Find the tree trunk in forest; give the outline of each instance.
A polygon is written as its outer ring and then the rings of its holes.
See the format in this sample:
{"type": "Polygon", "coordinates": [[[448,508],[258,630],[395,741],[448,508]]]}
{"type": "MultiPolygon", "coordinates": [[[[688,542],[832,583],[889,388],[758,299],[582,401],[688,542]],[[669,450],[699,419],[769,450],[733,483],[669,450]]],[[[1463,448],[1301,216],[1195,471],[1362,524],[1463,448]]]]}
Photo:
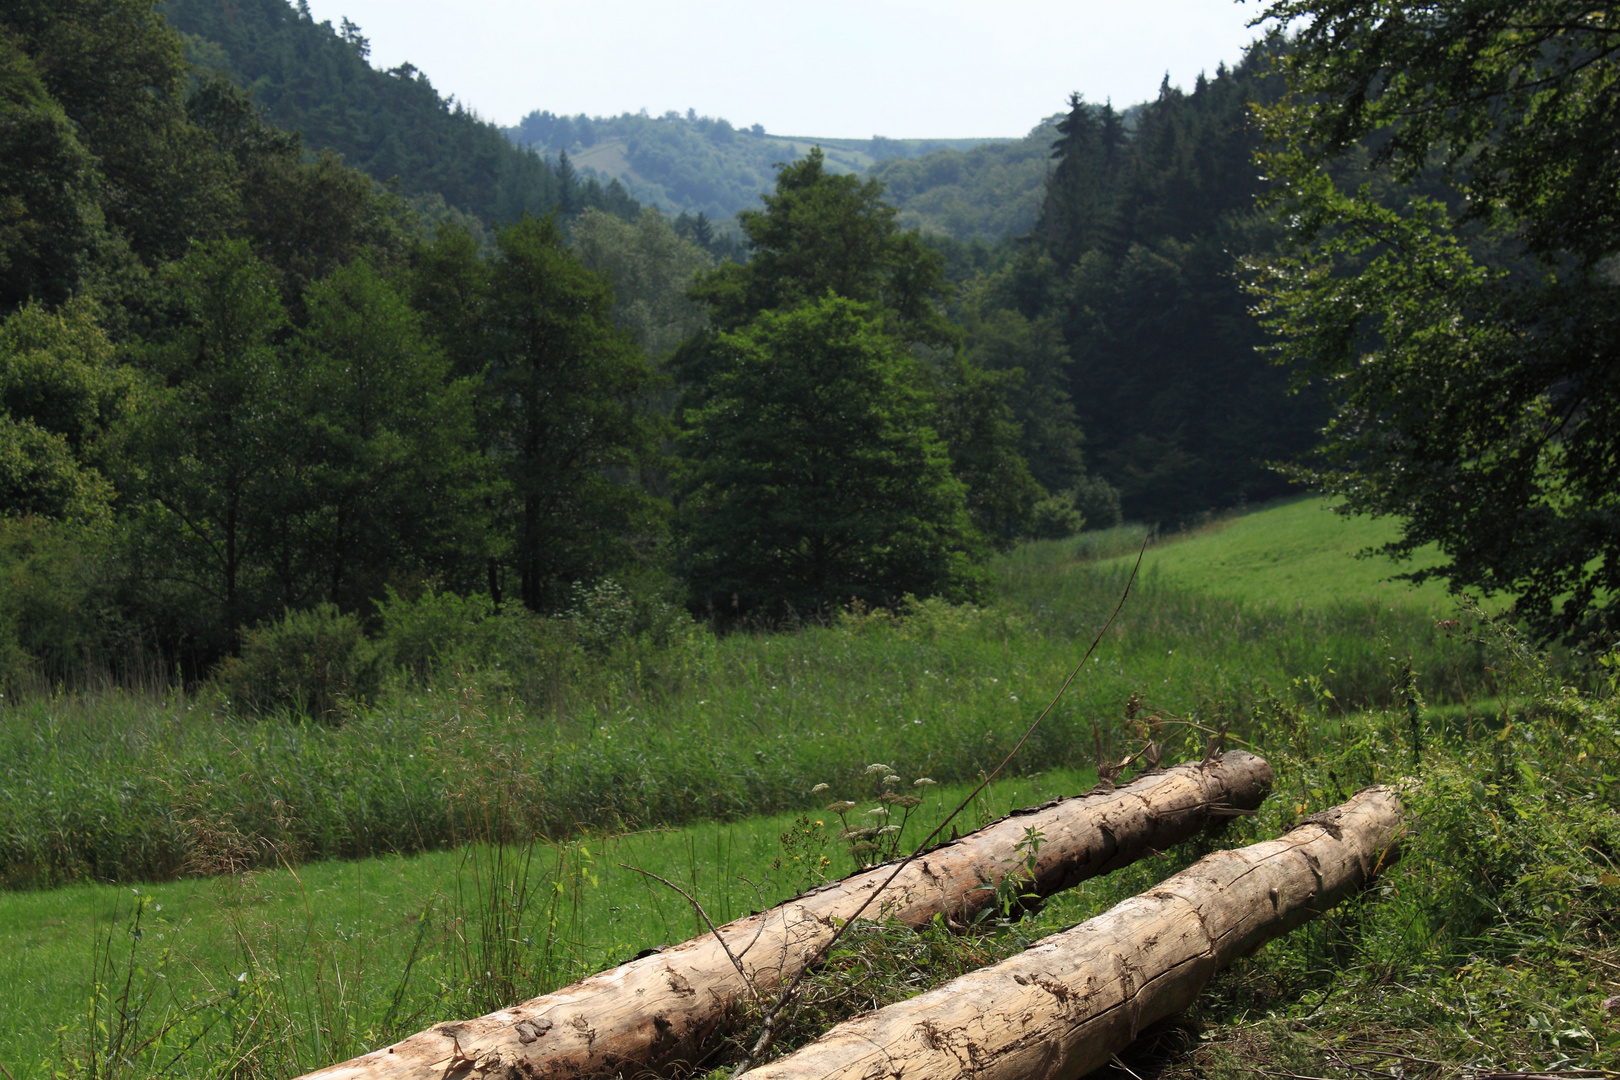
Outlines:
{"type": "Polygon", "coordinates": [[[1050,936],[1021,954],[961,977],[924,994],[842,1024],[796,1052],[745,1074],[758,1080],[866,1080],[952,1080],[1055,1080],[1080,1077],[1106,1063],[1148,1024],[1188,1008],[1212,976],[1232,961],[1319,914],[1372,878],[1392,858],[1403,815],[1398,798],[1388,788],[1370,788],[1341,806],[1303,822],[1279,839],[1213,854],[1157,886],[1068,931],[1050,936]]]}
{"type": "MultiPolygon", "coordinates": [[[[444,1023],[367,1055],[307,1075],[310,1080],[508,1080],[625,1075],[702,1061],[731,1029],[749,988],[714,934],[709,934],[613,968],[560,990],[471,1021],[444,1023]]],[[[1122,866],[1258,806],[1273,779],[1269,764],[1254,755],[1235,750],[1213,760],[1153,771],[1117,788],[1022,810],[916,858],[862,915],[922,926],[937,913],[965,916],[994,901],[994,891],[980,888],[1024,867],[1013,850],[1031,826],[1043,833],[1031,891],[1046,896],[1122,866]]],[[[841,921],[849,919],[895,869],[892,863],[816,889],[769,911],[727,924],[718,931],[762,994],[778,988],[813,960],[841,921]]]]}

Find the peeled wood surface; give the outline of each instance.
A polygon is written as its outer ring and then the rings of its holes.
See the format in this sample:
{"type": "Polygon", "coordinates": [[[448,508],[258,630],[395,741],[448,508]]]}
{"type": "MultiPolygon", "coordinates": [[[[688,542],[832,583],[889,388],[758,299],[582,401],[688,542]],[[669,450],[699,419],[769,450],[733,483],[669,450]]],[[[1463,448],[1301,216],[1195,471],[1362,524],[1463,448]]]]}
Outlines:
{"type": "MultiPolygon", "coordinates": [[[[490,1076],[505,1078],[598,1077],[699,1062],[729,1030],[748,988],[712,933],[607,970],[568,987],[477,1019],[437,1025],[388,1047],[308,1075],[309,1080],[452,1080],[490,1076]]],[[[1215,823],[1258,806],[1273,779],[1269,764],[1254,755],[1234,750],[1217,759],[1153,771],[1111,791],[1066,799],[1018,812],[918,857],[863,914],[863,919],[893,918],[920,927],[938,913],[968,913],[993,901],[993,891],[979,889],[1021,866],[1013,850],[1030,826],[1042,831],[1034,891],[1046,896],[1195,835],[1215,823]]],[[[893,871],[892,863],[819,888],[762,914],[731,922],[719,929],[762,993],[778,987],[810,962],[841,921],[849,919],[893,871]]]]}
{"type": "Polygon", "coordinates": [[[1217,970],[1323,911],[1369,880],[1391,857],[1402,818],[1399,799],[1387,788],[1372,788],[1333,810],[1302,823],[1279,839],[1213,854],[1157,886],[1068,931],[1050,936],[1020,955],[971,973],[917,997],[842,1024],[799,1051],[746,1074],[756,1080],[876,1080],[942,1080],[970,1076],[978,1080],[1052,1080],[1079,1077],[1103,1065],[1151,1022],[1187,1009],[1217,970]]]}

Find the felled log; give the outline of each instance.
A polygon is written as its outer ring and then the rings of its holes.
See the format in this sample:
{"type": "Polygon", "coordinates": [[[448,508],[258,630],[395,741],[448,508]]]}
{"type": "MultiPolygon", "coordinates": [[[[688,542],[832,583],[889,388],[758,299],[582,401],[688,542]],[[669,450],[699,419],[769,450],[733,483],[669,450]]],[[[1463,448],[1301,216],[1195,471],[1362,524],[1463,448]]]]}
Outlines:
{"type": "Polygon", "coordinates": [[[833,1078],[1036,1080],[1079,1077],[1103,1065],[1149,1023],[1184,1010],[1221,967],[1322,912],[1373,877],[1392,857],[1402,817],[1399,799],[1387,788],[1374,788],[1268,842],[1213,854],[1148,891],[1073,929],[1047,938],[1020,955],[960,977],[930,992],[842,1024],[791,1055],[746,1073],[755,1080],[827,1080],[833,1078]]]}
{"type": "MultiPolygon", "coordinates": [[[[308,1080],[452,1080],[485,1076],[539,1078],[613,1076],[700,1062],[732,1028],[750,989],[726,952],[730,948],[761,995],[780,986],[813,961],[840,922],[850,919],[895,870],[891,863],[824,886],[768,911],[721,926],[725,947],[710,933],[605,971],[562,989],[474,1020],[444,1023],[361,1057],[307,1075],[308,1080]]],[[[937,914],[966,917],[995,900],[992,887],[1008,873],[1024,871],[1014,848],[1032,826],[1043,834],[1032,884],[1019,891],[1050,895],[1190,837],[1209,826],[1258,806],[1273,777],[1268,763],[1253,755],[1233,750],[1214,760],[1154,771],[1110,791],[1066,799],[1024,810],[930,851],[907,866],[860,917],[923,926],[937,914]]]]}

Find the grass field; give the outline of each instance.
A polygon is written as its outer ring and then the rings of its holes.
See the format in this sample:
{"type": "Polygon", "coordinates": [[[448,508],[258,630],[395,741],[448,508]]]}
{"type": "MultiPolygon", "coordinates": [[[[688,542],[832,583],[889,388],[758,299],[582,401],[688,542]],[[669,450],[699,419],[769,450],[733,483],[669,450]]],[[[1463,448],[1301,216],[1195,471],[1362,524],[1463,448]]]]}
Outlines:
{"type": "MultiPolygon", "coordinates": [[[[0,820],[8,880],[126,876],[127,882],[0,892],[0,1061],[16,1079],[48,1075],[64,1053],[84,1055],[87,999],[97,941],[113,944],[113,972],[133,956],[181,1022],[165,1048],[192,1041],[167,1069],[150,1054],[117,1075],[188,1075],[220,1060],[250,1060],[258,1075],[282,1077],[363,1050],[434,1021],[484,1009],[472,947],[491,850],[455,846],[493,812],[557,838],[535,846],[520,993],[531,993],[695,932],[696,920],[680,898],[619,865],[636,865],[683,883],[721,921],[782,900],[808,881],[781,837],[829,795],[855,795],[869,761],[943,781],[906,834],[911,838],[1006,750],[1107,618],[1127,580],[1120,556],[1142,533],[1130,530],[1023,546],[996,564],[1001,598],[988,610],[922,604],[901,620],[879,613],[772,634],[693,637],[679,656],[646,658],[663,669],[655,684],[619,672],[565,712],[531,711],[477,675],[435,692],[398,693],[334,730],[282,721],[224,721],[194,701],[109,693],[8,705],[0,738],[0,820]],[[127,924],[138,901],[145,935],[135,943],[127,924]],[[833,790],[813,801],[808,789],[821,781],[833,790]]],[[[1202,727],[1228,723],[1256,739],[1281,730],[1367,750],[1349,774],[1314,763],[1309,779],[1283,777],[1283,800],[1231,839],[1274,827],[1295,808],[1330,801],[1353,777],[1403,765],[1400,714],[1363,722],[1356,710],[1401,704],[1398,683],[1410,664],[1429,702],[1473,718],[1497,704],[1484,648],[1434,624],[1452,610],[1444,595],[1379,585],[1380,568],[1340,556],[1379,540],[1373,529],[1300,500],[1162,544],[1089,670],[970,824],[1011,807],[1086,788],[1098,736],[1116,753],[1143,729],[1122,716],[1133,694],[1174,752],[1202,748],[1202,727]]],[[[1092,884],[1049,905],[1030,933],[1084,917],[1191,858],[1189,850],[1092,884]]],[[[835,841],[822,847],[837,874],[851,866],[835,841]]]]}
{"type": "MultiPolygon", "coordinates": [[[[0,894],[0,1061],[14,1076],[49,1075],[60,1035],[70,1047],[84,1041],[78,1024],[92,974],[93,945],[111,937],[122,960],[134,944],[127,931],[137,897],[147,898],[139,960],[151,972],[167,952],[161,1003],[181,1009],[250,983],[272,1002],[261,1033],[279,1036],[273,1064],[289,1076],[371,1048],[386,1037],[481,1008],[465,999],[460,945],[477,916],[477,880],[490,873],[490,852],[483,848],[356,860],[331,860],[303,866],[131,887],[82,884],[57,889],[0,894]],[[283,1007],[300,1008],[304,1016],[280,1016],[283,1007]]],[[[684,941],[702,926],[683,898],[625,867],[635,866],[678,882],[700,901],[711,918],[724,922],[782,901],[821,879],[796,871],[779,838],[796,820],[789,814],[535,846],[530,876],[535,896],[521,934],[541,939],[555,918],[555,954],[535,965],[526,996],[629,958],[644,949],[684,941]]],[[[1007,810],[1091,787],[1093,775],[1058,770],[1039,777],[998,783],[967,816],[969,826],[1007,810]]],[[[967,789],[938,786],[905,831],[905,840],[916,844],[967,789]]],[[[840,844],[827,843],[828,873],[840,877],[854,867],[840,844]]]]}
{"type": "Polygon", "coordinates": [[[1442,617],[1452,613],[1457,603],[1442,582],[1432,581],[1419,585],[1393,579],[1394,575],[1439,565],[1444,560],[1435,549],[1425,548],[1407,562],[1398,563],[1379,555],[1357,556],[1396,539],[1400,531],[1395,521],[1342,516],[1334,513],[1329,499],[1311,496],[1281,502],[1258,511],[1221,520],[1151,549],[1142,561],[1146,576],[1211,596],[1237,600],[1253,606],[1318,607],[1353,602],[1393,606],[1442,617]]]}

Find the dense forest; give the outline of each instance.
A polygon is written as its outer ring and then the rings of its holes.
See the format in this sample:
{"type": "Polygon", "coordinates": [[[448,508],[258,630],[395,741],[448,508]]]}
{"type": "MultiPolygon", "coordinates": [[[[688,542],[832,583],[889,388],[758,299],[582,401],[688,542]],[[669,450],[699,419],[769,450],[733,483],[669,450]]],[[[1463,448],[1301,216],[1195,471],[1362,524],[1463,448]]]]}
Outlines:
{"type": "Polygon", "coordinates": [[[941,245],[963,269],[959,314],[972,356],[987,369],[1021,369],[1027,454],[1036,476],[1054,492],[1073,484],[1080,437],[1091,469],[1118,491],[1126,517],[1175,524],[1212,509],[1272,498],[1287,491],[1287,481],[1269,466],[1311,446],[1327,412],[1316,395],[1292,392],[1289,375],[1259,352],[1265,341],[1239,273],[1238,258],[1273,251],[1282,234],[1272,218],[1254,207],[1262,186],[1252,159],[1259,142],[1249,108],[1272,93],[1271,53],[1257,46],[1236,68],[1222,67],[1186,92],[1165,83],[1158,98],[1125,114],[1075,98],[1056,128],[1039,213],[1029,234],[1014,244],[941,245]]]}
{"type": "Polygon", "coordinates": [[[300,134],[308,148],[335,152],[351,167],[395,187],[418,211],[437,218],[448,208],[487,224],[515,221],[522,215],[596,207],[631,218],[637,206],[620,185],[577,175],[558,163],[514,147],[497,126],[481,120],[463,104],[440,95],[424,73],[407,63],[383,72],[368,64],[369,44],[359,28],[345,19],[335,31],[329,22],[315,22],[305,3],[295,7],[282,0],[164,0],[160,11],[183,36],[191,61],[201,72],[223,72],[251,95],[271,124],[300,134]]]}
{"type": "Polygon", "coordinates": [[[1058,117],[1051,118],[1039,124],[1021,140],[988,142],[968,149],[940,148],[916,157],[890,157],[873,164],[866,174],[884,184],[888,199],[901,210],[900,221],[904,226],[962,241],[992,242],[1030,232],[1040,209],[1058,117]]]}
{"type": "MultiPolygon", "coordinates": [[[[14,7],[4,20],[10,140],[0,283],[0,403],[5,408],[0,568],[14,585],[0,605],[8,671],[52,674],[133,656],[200,674],[286,612],[325,611],[372,626],[387,607],[446,592],[553,614],[605,579],[718,619],[799,617],[851,602],[890,605],[908,594],[982,597],[986,557],[1023,536],[1059,536],[1131,519],[1168,525],[1285,490],[1269,463],[1307,447],[1324,413],[1263,358],[1234,260],[1276,244],[1276,226],[1257,210],[1250,104],[1266,96],[1266,52],[1125,113],[1079,100],[1024,140],[960,148],[874,140],[861,146],[875,176],[861,177],[817,147],[776,171],[764,199],[729,222],[639,208],[625,191],[514,145],[410,70],[373,71],[357,27],[333,28],[284,3],[76,3],[14,7]]],[[[724,147],[768,138],[691,116],[629,125],[724,147]]],[[[599,145],[617,131],[537,113],[526,122],[542,144],[599,145]]]]}
{"type": "MultiPolygon", "coordinates": [[[[258,77],[208,64],[209,48],[182,37],[147,0],[13,6],[3,18],[6,126],[0,341],[0,574],[6,681],[133,664],[200,675],[240,648],[246,634],[300,611],[375,624],[381,606],[451,592],[542,614],[564,610],[594,581],[639,582],[640,595],[682,596],[720,519],[701,511],[746,496],[748,438],[726,427],[725,412],[749,414],[777,381],[748,378],[750,364],[800,364],[843,341],[850,367],[838,393],[865,394],[876,425],[851,428],[859,467],[847,490],[904,491],[912,508],[872,532],[869,494],[822,521],[821,541],[796,540],[791,505],[757,534],[790,563],[815,548],[799,588],[747,598],[766,617],[843,602],[896,603],[905,592],[980,595],[984,556],[1023,531],[1041,494],[1016,451],[1016,423],[994,379],[957,351],[940,257],[899,229],[878,185],[825,169],[819,151],[783,172],[767,209],[741,218],[749,261],[722,265],[660,214],[619,201],[573,203],[569,189],[536,157],[497,141],[498,153],[532,166],[530,188],[459,186],[460,143],[423,144],[425,180],[384,184],[345,164],[390,124],[434,124],[473,141],[492,134],[409,78],[428,108],[335,111],[323,129],[344,158],[272,123],[258,77]],[[829,289],[843,306],[776,323],[829,289]],[[831,253],[857,256],[850,276],[818,278],[831,253]],[[500,193],[524,190],[544,216],[512,212],[500,193]],[[421,202],[448,192],[471,207],[458,217],[421,202]],[[912,538],[928,538],[929,559],[914,565],[912,538]],[[353,111],[352,142],[330,134],[353,111]]],[[[285,65],[284,110],[307,98],[291,91],[357,72],[387,90],[406,75],[363,74],[363,43],[285,8],[281,33],[246,37],[285,65]]],[[[852,447],[824,441],[805,457],[845,468],[852,447]]]]}

